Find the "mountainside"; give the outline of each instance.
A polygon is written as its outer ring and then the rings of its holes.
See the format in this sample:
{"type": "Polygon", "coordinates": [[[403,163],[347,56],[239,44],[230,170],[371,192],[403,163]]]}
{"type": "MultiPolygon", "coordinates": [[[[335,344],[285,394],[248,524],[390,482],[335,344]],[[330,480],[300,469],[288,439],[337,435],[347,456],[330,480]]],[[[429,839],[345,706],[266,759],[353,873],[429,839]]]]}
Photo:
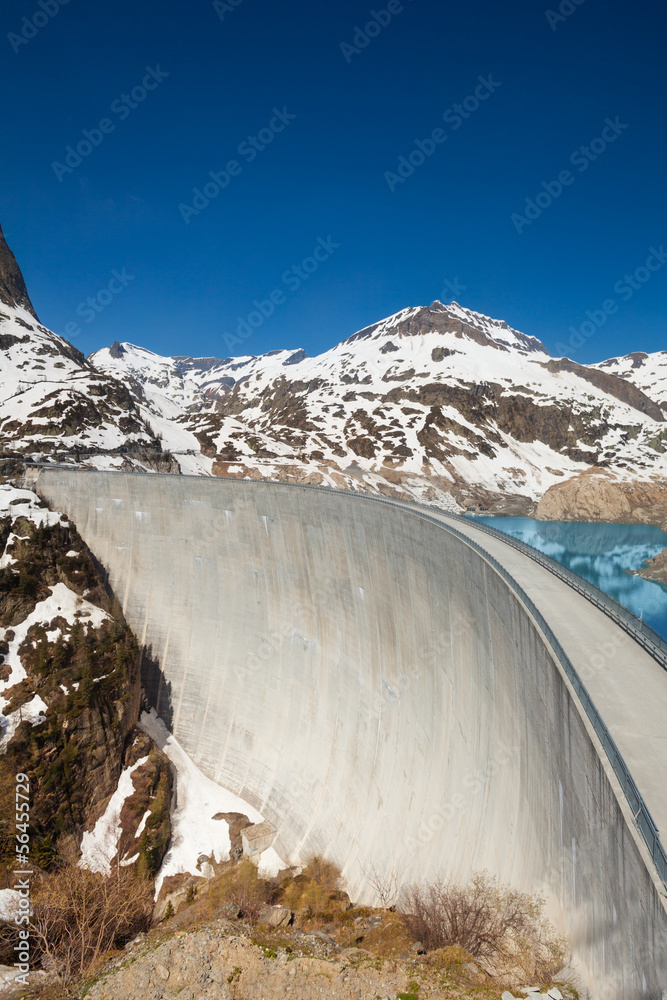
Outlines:
{"type": "Polygon", "coordinates": [[[581,491],[561,488],[591,470],[634,476],[663,488],[667,469],[667,353],[635,354],[589,366],[551,357],[539,340],[456,304],[409,308],[360,331],[314,359],[301,349],[275,350],[264,355],[227,358],[162,357],[144,348],[117,342],[85,359],[76,349],[38,323],[18,266],[0,233],[0,443],[5,456],[70,458],[97,466],[274,479],[406,496],[454,508],[485,506],[494,511],[531,513],[545,494],[567,497],[567,511],[581,491]]]}
{"type": "MultiPolygon", "coordinates": [[[[311,359],[301,349],[223,360],[207,359],[203,374],[193,359],[162,359],[193,391],[177,417],[179,429],[194,435],[214,474],[259,477],[394,492],[444,504],[510,506],[529,511],[551,486],[593,467],[633,468],[648,476],[665,474],[667,431],[661,406],[637,383],[599,366],[587,367],[565,359],[552,359],[541,343],[497,321],[458,306],[435,302],[430,306],[407,309],[357,333],[326,353],[311,359]],[[217,390],[217,400],[195,398],[194,385],[217,390]]],[[[133,374],[149,392],[157,360],[144,363],[142,350],[123,344],[121,350],[134,361],[133,374]]],[[[124,368],[100,351],[89,360],[120,376],[124,368]]],[[[173,375],[160,390],[176,399],[173,375]]]]}
{"type": "MultiPolygon", "coordinates": [[[[3,807],[0,822],[0,880],[7,860],[16,863],[15,832],[9,820],[8,799],[17,773],[28,774],[34,795],[31,813],[31,860],[48,867],[57,852],[64,859],[77,858],[85,827],[99,817],[116,787],[126,757],[132,755],[130,732],[138,720],[141,694],[139,646],[105,589],[103,580],[74,525],[62,514],[48,510],[30,491],[0,485],[0,798],[3,807]]],[[[151,753],[151,743],[137,731],[135,741],[141,737],[151,753]]],[[[144,813],[148,799],[145,795],[139,817],[144,813]]]]}
{"type": "Polygon", "coordinates": [[[658,403],[666,415],[667,413],[667,350],[650,354],[635,352],[621,358],[613,358],[593,366],[598,369],[620,377],[638,387],[658,403]]]}
{"type": "Polygon", "coordinates": [[[131,457],[147,466],[171,467],[153,433],[138,411],[134,397],[123,384],[91,366],[79,351],[40,324],[30,301],[21,272],[0,231],[0,449],[3,457],[20,456],[42,457],[46,456],[71,457],[94,454],[96,465],[128,465],[131,457]]]}
{"type": "Polygon", "coordinates": [[[235,380],[216,373],[223,361],[216,358],[197,359],[163,357],[136,345],[114,343],[111,347],[102,349],[89,356],[88,363],[99,371],[128,387],[141,418],[161,442],[163,449],[177,453],[181,471],[196,474],[210,473],[211,463],[201,458],[199,441],[191,429],[191,418],[196,414],[213,412],[216,400],[230,389],[235,380]]]}

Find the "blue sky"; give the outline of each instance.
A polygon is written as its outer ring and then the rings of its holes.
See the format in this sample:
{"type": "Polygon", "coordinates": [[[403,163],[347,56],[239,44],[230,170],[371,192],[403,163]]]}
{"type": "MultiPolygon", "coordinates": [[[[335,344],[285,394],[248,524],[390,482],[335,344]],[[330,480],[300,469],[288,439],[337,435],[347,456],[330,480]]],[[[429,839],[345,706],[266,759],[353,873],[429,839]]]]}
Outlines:
{"type": "Polygon", "coordinates": [[[666,346],[667,222],[665,202],[664,7],[628,0],[537,2],[442,4],[424,0],[292,2],[130,0],[4,0],[0,14],[2,113],[0,223],[21,264],[40,319],[86,352],[125,339],[162,353],[223,356],[302,346],[312,355],[402,307],[454,299],[541,338],[550,350],[586,362],[636,350],[662,350],[666,346]]]}

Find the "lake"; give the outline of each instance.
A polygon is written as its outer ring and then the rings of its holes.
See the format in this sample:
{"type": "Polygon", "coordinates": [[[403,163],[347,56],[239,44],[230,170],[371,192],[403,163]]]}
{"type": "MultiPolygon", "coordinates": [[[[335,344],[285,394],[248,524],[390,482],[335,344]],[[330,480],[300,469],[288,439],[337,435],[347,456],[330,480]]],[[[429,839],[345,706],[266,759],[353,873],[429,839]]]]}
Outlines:
{"type": "Polygon", "coordinates": [[[640,569],[645,561],[657,555],[667,547],[667,533],[654,526],[577,522],[546,522],[520,517],[473,517],[478,521],[500,530],[530,545],[591,582],[643,620],[667,641],[667,587],[632,575],[626,571],[640,569]]]}

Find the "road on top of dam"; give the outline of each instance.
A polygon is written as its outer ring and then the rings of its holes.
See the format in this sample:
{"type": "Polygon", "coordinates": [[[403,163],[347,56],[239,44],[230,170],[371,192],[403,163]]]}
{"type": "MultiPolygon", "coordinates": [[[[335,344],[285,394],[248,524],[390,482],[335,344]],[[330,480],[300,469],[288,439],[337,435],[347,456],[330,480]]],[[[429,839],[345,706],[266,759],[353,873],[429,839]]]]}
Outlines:
{"type": "MultiPolygon", "coordinates": [[[[496,559],[523,589],[548,623],[582,680],[619,749],[665,843],[667,834],[667,671],[633,638],[613,623],[608,616],[547,569],[503,540],[490,535],[469,522],[451,518],[435,509],[429,510],[428,515],[465,535],[496,559]]],[[[414,506],[398,502],[397,506],[417,513],[414,506]]]]}

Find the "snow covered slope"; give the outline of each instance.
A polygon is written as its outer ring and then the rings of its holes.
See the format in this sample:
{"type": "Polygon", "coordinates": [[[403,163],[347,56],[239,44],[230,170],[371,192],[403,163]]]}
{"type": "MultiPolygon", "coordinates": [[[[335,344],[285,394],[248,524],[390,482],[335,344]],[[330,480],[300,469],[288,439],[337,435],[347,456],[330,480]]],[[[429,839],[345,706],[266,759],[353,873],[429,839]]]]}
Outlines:
{"type": "MultiPolygon", "coordinates": [[[[200,453],[199,442],[187,425],[189,415],[212,410],[215,396],[210,398],[198,379],[176,365],[175,359],[163,357],[141,347],[116,342],[109,348],[105,348],[91,355],[87,360],[96,370],[121,382],[129,389],[142,419],[159,439],[166,450],[178,453],[191,452],[200,453]]],[[[197,467],[182,471],[209,472],[210,466],[200,460],[197,467]]]]}
{"type": "Polygon", "coordinates": [[[529,504],[541,497],[550,486],[591,466],[609,464],[637,468],[648,474],[664,473],[667,432],[661,408],[635,384],[602,370],[551,358],[541,343],[496,321],[456,305],[409,308],[363,330],[315,359],[295,350],[229,359],[207,373],[235,381],[234,387],[219,398],[214,409],[191,414],[186,423],[214,461],[214,473],[376,489],[446,503],[452,496],[462,505],[515,497],[529,504]]]}
{"type": "Polygon", "coordinates": [[[667,414],[667,350],[650,354],[639,352],[633,353],[621,358],[613,358],[593,366],[601,370],[615,375],[637,386],[658,403],[667,414]]]}
{"type": "Polygon", "coordinates": [[[408,308],[364,329],[313,359],[301,349],[275,350],[264,355],[227,358],[163,357],[138,346],[116,342],[85,360],[77,350],[38,323],[18,266],[0,233],[0,444],[8,455],[75,457],[97,466],[139,464],[143,468],[321,484],[407,496],[455,508],[473,505],[527,513],[552,486],[592,468],[612,468],[649,478],[667,476],[667,354],[635,354],[590,366],[551,357],[539,340],[455,303],[408,308]]]}
{"type": "Polygon", "coordinates": [[[120,465],[125,459],[118,453],[147,457],[162,451],[153,433],[138,413],[134,398],[123,384],[89,365],[79,351],[40,324],[28,297],[22,275],[0,229],[0,445],[4,455],[61,456],[94,453],[120,465]]]}

